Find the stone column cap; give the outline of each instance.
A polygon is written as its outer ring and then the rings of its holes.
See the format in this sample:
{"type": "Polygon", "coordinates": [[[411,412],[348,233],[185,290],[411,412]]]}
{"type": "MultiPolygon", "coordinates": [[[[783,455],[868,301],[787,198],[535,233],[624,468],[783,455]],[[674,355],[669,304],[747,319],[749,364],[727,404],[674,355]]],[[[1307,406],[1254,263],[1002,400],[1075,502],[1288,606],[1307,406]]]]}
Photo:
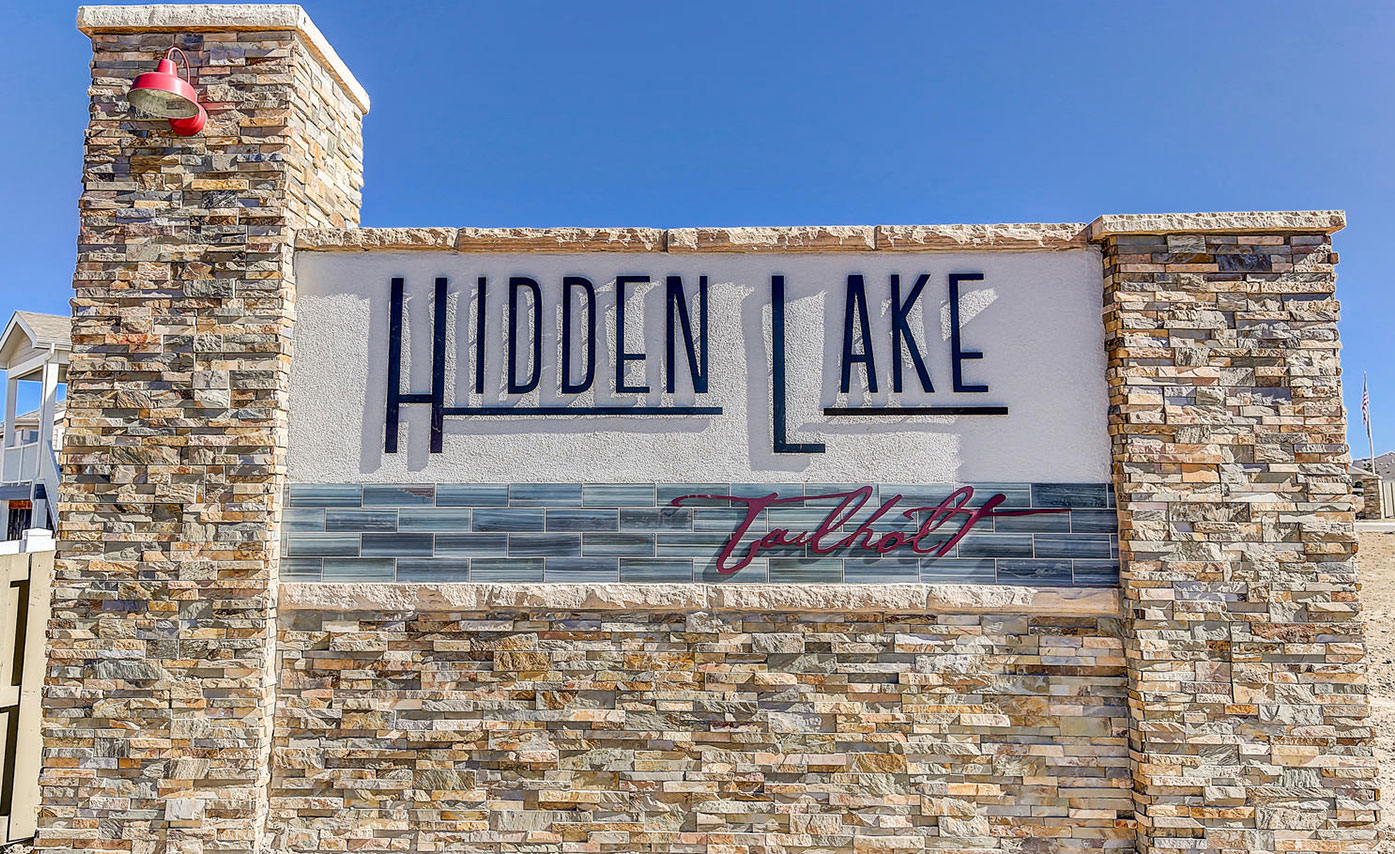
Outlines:
{"type": "Polygon", "coordinates": [[[351,100],[366,114],[370,106],[369,96],[301,6],[292,4],[167,5],[79,6],[76,27],[86,35],[105,32],[274,31],[293,31],[299,33],[311,50],[340,84],[351,100]]]}
{"type": "Polygon", "coordinates": [[[1172,233],[1278,233],[1316,233],[1331,234],[1346,226],[1345,211],[1335,210],[1297,211],[1208,212],[1116,215],[1102,215],[1089,224],[1087,231],[1089,240],[1095,242],[1117,235],[1156,235],[1172,233]]]}

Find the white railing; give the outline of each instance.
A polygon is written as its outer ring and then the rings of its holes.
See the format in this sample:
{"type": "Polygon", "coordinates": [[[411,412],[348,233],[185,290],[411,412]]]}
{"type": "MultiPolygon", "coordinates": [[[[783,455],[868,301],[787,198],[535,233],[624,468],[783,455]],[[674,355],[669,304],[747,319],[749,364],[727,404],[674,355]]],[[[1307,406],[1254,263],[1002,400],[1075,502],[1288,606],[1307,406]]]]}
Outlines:
{"type": "Polygon", "coordinates": [[[16,446],[5,447],[0,458],[0,482],[9,483],[31,482],[38,477],[41,455],[38,441],[16,446]]]}
{"type": "Polygon", "coordinates": [[[39,455],[40,464],[37,478],[44,486],[47,498],[45,502],[45,511],[42,518],[36,516],[30,524],[56,532],[58,490],[61,477],[58,461],[57,452],[52,448],[45,448],[39,455]]]}

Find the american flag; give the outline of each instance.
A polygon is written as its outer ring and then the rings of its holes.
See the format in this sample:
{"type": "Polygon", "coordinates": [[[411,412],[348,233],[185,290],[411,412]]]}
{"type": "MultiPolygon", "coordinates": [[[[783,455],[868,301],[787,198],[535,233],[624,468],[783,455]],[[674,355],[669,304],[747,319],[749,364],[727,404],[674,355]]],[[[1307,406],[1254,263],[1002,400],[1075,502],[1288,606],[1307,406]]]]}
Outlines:
{"type": "Polygon", "coordinates": [[[1366,377],[1363,371],[1363,384],[1362,407],[1363,422],[1368,428],[1370,424],[1369,413],[1369,398],[1366,377]]]}

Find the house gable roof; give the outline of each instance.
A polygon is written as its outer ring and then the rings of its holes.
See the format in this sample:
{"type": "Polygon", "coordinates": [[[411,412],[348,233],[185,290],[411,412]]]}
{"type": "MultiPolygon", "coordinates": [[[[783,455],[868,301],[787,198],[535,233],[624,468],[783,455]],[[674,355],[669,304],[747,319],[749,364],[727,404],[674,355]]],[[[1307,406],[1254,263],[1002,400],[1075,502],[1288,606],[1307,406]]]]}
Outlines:
{"type": "Polygon", "coordinates": [[[71,318],[64,316],[25,311],[15,311],[0,335],[0,363],[10,365],[28,350],[45,350],[51,347],[61,351],[71,351],[71,318]]]}
{"type": "Polygon", "coordinates": [[[36,345],[58,344],[67,347],[71,347],[71,317],[24,311],[15,311],[0,340],[0,348],[16,326],[21,327],[36,345]]]}

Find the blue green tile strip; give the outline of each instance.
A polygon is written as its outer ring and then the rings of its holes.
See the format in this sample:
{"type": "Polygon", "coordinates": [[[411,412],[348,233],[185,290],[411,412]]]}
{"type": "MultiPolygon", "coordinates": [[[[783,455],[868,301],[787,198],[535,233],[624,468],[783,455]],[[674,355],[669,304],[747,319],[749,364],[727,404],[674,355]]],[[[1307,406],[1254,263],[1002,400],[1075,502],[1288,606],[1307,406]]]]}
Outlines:
{"type": "MultiPolygon", "coordinates": [[[[1073,586],[1117,586],[1119,571],[1117,520],[1112,489],[1108,483],[976,483],[976,501],[996,492],[1006,495],[1005,508],[1066,508],[1068,513],[984,519],[944,557],[918,557],[897,552],[879,558],[864,552],[811,556],[803,546],[768,551],[734,576],[716,573],[715,558],[746,511],[718,499],[678,508],[669,505],[674,497],[693,494],[760,496],[821,495],[857,487],[852,484],[604,484],[291,484],[283,522],[281,578],[288,581],[361,582],[435,582],[818,583],[958,583],[1073,586]]],[[[879,496],[904,495],[902,506],[939,502],[961,484],[880,484],[848,531],[880,505],[879,496]]],[[[828,508],[785,505],[764,510],[747,539],[773,528],[811,529],[827,516],[828,508]]],[[[919,521],[892,516],[872,526],[879,530],[915,530],[919,521]]]]}

